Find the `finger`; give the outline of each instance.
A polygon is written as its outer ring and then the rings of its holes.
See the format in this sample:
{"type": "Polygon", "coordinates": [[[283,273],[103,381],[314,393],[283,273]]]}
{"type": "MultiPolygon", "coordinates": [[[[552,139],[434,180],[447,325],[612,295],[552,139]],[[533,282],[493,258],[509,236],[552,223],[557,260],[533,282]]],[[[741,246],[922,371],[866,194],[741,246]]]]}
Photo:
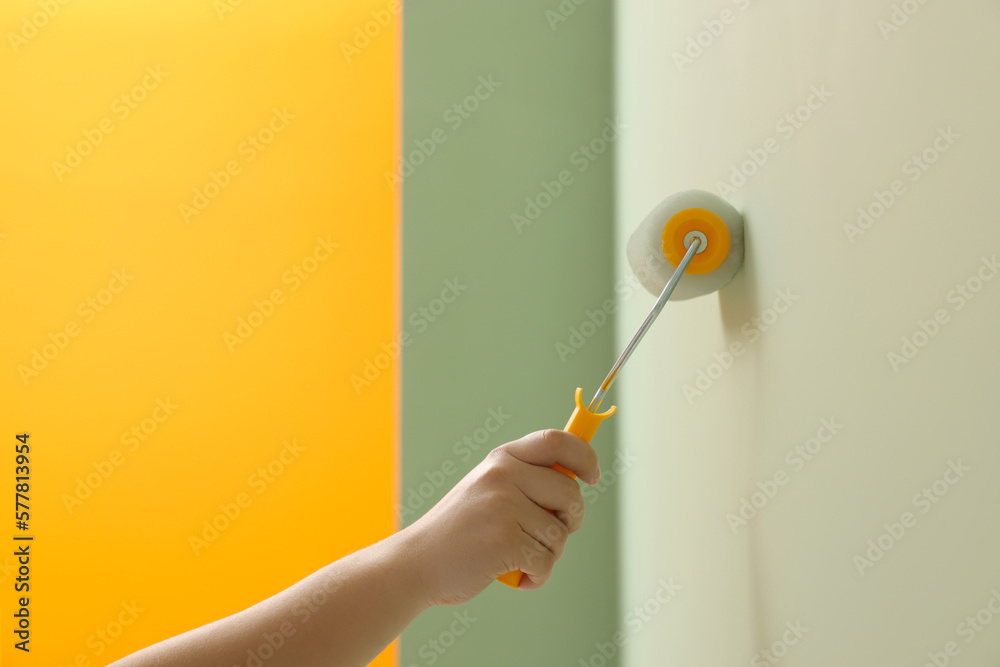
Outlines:
{"type": "Polygon", "coordinates": [[[553,469],[529,464],[514,458],[510,464],[514,468],[511,478],[527,499],[544,509],[554,511],[556,516],[567,528],[570,533],[579,529],[583,522],[584,508],[583,496],[577,481],[553,469]]]}
{"type": "Polygon", "coordinates": [[[600,479],[600,472],[597,455],[589,443],[576,435],[556,429],[547,429],[531,433],[519,439],[501,446],[502,449],[523,462],[550,468],[557,463],[561,466],[573,472],[588,484],[596,484],[600,479]]]}
{"type": "Polygon", "coordinates": [[[550,577],[557,559],[551,551],[542,545],[533,536],[523,531],[518,540],[519,555],[518,560],[518,568],[524,575],[518,588],[525,590],[531,590],[542,586],[550,577]]]}
{"type": "MultiPolygon", "coordinates": [[[[547,551],[537,551],[535,556],[526,564],[520,567],[523,576],[518,588],[522,590],[533,590],[539,588],[547,582],[551,575],[555,565],[555,560],[551,553],[547,551]]],[[[526,548],[531,553],[535,553],[538,547],[538,543],[528,535],[524,533],[524,538],[532,544],[526,548]]]]}
{"type": "Polygon", "coordinates": [[[522,498],[522,503],[516,506],[516,519],[522,530],[536,540],[538,550],[547,550],[558,560],[563,554],[569,533],[567,526],[557,517],[541,508],[527,498],[522,498]]]}

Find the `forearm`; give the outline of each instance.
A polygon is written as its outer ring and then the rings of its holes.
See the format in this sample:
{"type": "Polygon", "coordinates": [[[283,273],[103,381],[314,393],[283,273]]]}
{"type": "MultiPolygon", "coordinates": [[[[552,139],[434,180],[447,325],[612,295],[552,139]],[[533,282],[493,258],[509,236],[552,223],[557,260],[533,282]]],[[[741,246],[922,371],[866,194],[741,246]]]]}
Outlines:
{"type": "Polygon", "coordinates": [[[178,667],[184,666],[229,667],[256,663],[251,657],[266,658],[267,667],[365,666],[429,605],[418,576],[412,567],[411,539],[404,531],[328,565],[281,592],[241,612],[159,643],[115,663],[115,667],[178,667]]]}
{"type": "Polygon", "coordinates": [[[434,605],[463,603],[475,597],[500,575],[518,568],[525,574],[519,588],[526,590],[543,586],[564,549],[568,535],[580,527],[585,504],[577,481],[551,468],[557,463],[591,485],[600,482],[600,472],[596,454],[586,441],[566,432],[549,429],[531,434],[497,448],[408,529],[324,567],[276,595],[241,612],[164,641],[116,662],[113,667],[308,667],[360,667],[369,663],[425,609],[434,605]]]}

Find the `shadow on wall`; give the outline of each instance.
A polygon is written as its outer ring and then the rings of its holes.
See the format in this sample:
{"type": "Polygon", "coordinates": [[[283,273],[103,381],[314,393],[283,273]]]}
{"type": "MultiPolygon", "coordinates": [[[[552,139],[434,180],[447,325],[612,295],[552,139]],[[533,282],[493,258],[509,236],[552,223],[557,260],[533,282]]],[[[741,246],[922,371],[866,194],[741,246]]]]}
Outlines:
{"type": "MultiPolygon", "coordinates": [[[[745,252],[743,265],[730,284],[719,291],[719,309],[727,344],[744,341],[743,325],[759,314],[759,288],[754,239],[754,217],[751,212],[743,210],[744,226],[745,252]]],[[[748,572],[748,595],[749,607],[747,611],[757,645],[764,646],[767,642],[765,590],[762,581],[762,546],[758,532],[750,529],[747,534],[745,561],[748,572]]],[[[758,460],[762,453],[759,435],[761,429],[756,417],[758,411],[752,405],[746,407],[743,414],[751,419],[746,425],[747,437],[741,446],[755,448],[751,451],[743,450],[750,460],[758,460]]],[[[753,353],[753,377],[760,381],[764,368],[759,355],[753,353]]]]}

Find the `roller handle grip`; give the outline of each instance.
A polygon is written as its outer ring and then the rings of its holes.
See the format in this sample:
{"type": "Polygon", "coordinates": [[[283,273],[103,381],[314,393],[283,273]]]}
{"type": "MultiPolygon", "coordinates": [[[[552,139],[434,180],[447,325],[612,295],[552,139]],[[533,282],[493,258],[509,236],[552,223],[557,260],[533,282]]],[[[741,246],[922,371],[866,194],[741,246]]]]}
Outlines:
{"type": "MultiPolygon", "coordinates": [[[[589,443],[603,420],[611,416],[616,410],[615,406],[603,413],[593,413],[582,402],[582,388],[577,388],[575,395],[575,408],[569,420],[563,430],[578,436],[589,443]]],[[[524,574],[519,570],[514,570],[497,577],[497,581],[512,588],[518,588],[524,574]]],[[[572,478],[576,478],[575,473],[561,466],[557,462],[552,468],[572,478]]],[[[552,514],[552,510],[547,510],[552,514]]]]}

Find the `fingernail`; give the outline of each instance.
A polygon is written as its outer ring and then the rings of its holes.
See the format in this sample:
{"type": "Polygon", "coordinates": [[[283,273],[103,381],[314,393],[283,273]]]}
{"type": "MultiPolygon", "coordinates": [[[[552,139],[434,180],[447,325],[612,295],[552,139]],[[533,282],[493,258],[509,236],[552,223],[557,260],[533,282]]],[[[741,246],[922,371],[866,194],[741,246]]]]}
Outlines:
{"type": "Polygon", "coordinates": [[[602,472],[600,466],[598,465],[597,469],[596,474],[591,484],[594,485],[600,482],[602,476],[602,472]]]}

